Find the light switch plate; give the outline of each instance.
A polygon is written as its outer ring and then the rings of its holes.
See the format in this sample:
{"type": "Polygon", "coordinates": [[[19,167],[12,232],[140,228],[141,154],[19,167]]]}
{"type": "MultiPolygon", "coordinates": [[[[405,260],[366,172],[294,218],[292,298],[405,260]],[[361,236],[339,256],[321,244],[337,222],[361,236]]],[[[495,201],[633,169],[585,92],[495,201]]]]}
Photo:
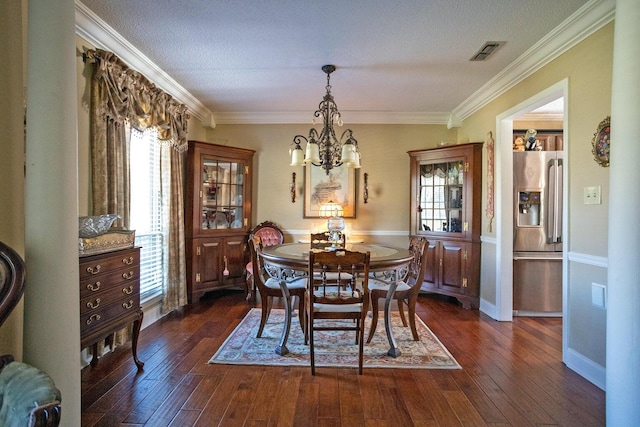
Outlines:
{"type": "Polygon", "coordinates": [[[601,186],[590,186],[588,187],[584,187],[584,204],[601,204],[601,186]]]}
{"type": "Polygon", "coordinates": [[[592,283],[592,305],[601,308],[606,308],[606,290],[605,286],[597,283],[592,283]]]}

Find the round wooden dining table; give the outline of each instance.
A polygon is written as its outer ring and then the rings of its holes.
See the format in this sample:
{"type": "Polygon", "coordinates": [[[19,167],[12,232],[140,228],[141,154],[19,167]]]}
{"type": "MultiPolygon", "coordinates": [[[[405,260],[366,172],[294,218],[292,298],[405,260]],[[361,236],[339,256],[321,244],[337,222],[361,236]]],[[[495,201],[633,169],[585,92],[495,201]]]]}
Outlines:
{"type": "MultiPolygon", "coordinates": [[[[365,252],[370,252],[370,272],[376,274],[376,279],[386,281],[389,285],[384,307],[385,315],[385,329],[390,348],[387,353],[390,357],[398,357],[401,353],[395,341],[391,324],[391,304],[398,282],[406,277],[413,255],[408,249],[376,244],[348,243],[345,248],[350,251],[365,252]]],[[[261,252],[265,265],[265,270],[270,276],[280,280],[280,286],[286,303],[285,318],[282,335],[276,350],[276,354],[283,355],[289,353],[286,345],[290,328],[293,309],[286,282],[307,274],[310,248],[310,243],[287,243],[285,244],[264,247],[261,252]]]]}

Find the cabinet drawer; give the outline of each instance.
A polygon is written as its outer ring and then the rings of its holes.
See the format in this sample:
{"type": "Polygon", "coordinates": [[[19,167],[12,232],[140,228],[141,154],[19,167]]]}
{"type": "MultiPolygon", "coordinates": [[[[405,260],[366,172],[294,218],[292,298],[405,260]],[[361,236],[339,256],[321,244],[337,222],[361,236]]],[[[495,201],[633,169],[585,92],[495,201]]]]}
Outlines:
{"type": "Polygon", "coordinates": [[[122,269],[105,274],[98,275],[93,277],[81,279],[80,282],[80,298],[96,297],[103,293],[115,288],[128,288],[130,285],[137,289],[140,273],[140,269],[139,265],[134,265],[127,269],[122,269]]]}
{"type": "Polygon", "coordinates": [[[81,339],[105,326],[109,326],[119,318],[131,313],[137,312],[140,307],[139,293],[135,293],[118,300],[109,305],[88,311],[83,315],[81,315],[81,339]]]}
{"type": "Polygon", "coordinates": [[[96,276],[103,273],[123,268],[139,265],[139,252],[135,249],[129,250],[119,251],[117,255],[106,257],[102,255],[84,258],[81,259],[79,271],[80,280],[96,276]]]}
{"type": "Polygon", "coordinates": [[[83,315],[91,311],[97,310],[107,306],[120,299],[128,297],[131,299],[135,295],[139,294],[138,284],[137,281],[130,283],[124,283],[119,286],[110,286],[103,291],[94,293],[87,297],[80,300],[80,314],[83,315]]]}

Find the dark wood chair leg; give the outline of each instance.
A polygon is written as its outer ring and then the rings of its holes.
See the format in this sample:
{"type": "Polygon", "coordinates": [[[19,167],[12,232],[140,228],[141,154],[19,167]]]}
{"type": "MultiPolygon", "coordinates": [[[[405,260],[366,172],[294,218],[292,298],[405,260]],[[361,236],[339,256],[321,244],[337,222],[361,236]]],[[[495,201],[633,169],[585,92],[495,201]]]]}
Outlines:
{"type": "Polygon", "coordinates": [[[378,295],[376,295],[374,291],[371,294],[371,305],[372,319],[370,328],[366,343],[370,343],[374,335],[377,326],[378,318],[378,295]]]}
{"type": "Polygon", "coordinates": [[[407,327],[408,325],[404,312],[404,306],[403,308],[404,303],[404,299],[402,298],[396,298],[397,303],[398,305],[398,309],[401,320],[404,327],[407,327]]]}
{"type": "Polygon", "coordinates": [[[267,296],[261,296],[261,305],[262,305],[260,325],[257,334],[257,338],[261,337],[263,330],[266,324],[267,319],[269,315],[271,303],[271,298],[273,297],[267,296]]]}
{"type": "Polygon", "coordinates": [[[409,299],[408,302],[409,318],[409,322],[411,329],[414,341],[419,341],[419,336],[416,327],[416,322],[415,317],[416,319],[415,309],[417,300],[417,296],[409,299]]]}

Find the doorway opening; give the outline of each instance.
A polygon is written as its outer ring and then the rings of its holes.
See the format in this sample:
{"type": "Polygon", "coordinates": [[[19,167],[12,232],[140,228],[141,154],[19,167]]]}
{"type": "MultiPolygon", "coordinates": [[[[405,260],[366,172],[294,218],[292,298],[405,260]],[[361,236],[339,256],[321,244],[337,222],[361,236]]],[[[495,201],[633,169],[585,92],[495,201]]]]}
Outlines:
{"type": "MultiPolygon", "coordinates": [[[[501,114],[496,117],[496,151],[495,155],[496,167],[495,185],[496,195],[495,199],[497,218],[496,225],[497,229],[496,254],[496,319],[503,321],[513,321],[513,284],[514,218],[513,211],[514,207],[513,174],[513,139],[514,123],[518,118],[559,98],[568,99],[568,80],[565,79],[501,114]]],[[[566,244],[562,254],[563,263],[562,272],[562,301],[563,331],[566,329],[566,285],[567,281],[566,244]]],[[[567,102],[563,102],[563,136],[564,142],[563,153],[567,154],[568,128],[567,102]]],[[[566,196],[563,203],[563,221],[562,234],[564,241],[568,241],[567,204],[566,196]]],[[[563,169],[563,184],[564,194],[567,194],[568,176],[568,166],[563,169]]],[[[563,348],[566,344],[566,336],[563,332],[563,348]]],[[[565,156],[565,165],[569,163],[565,156]]]]}

